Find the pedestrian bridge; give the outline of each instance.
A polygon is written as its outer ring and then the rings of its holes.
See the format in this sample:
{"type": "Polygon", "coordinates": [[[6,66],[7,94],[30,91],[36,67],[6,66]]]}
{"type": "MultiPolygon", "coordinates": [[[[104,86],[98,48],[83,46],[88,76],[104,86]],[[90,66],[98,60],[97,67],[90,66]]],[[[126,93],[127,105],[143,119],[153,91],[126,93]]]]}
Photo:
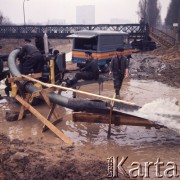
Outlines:
{"type": "Polygon", "coordinates": [[[42,36],[46,32],[48,36],[49,39],[63,39],[67,38],[67,36],[81,30],[98,30],[115,31],[124,32],[129,34],[129,40],[142,41],[144,42],[149,41],[149,37],[152,37],[151,38],[162,46],[169,48],[175,45],[175,38],[155,28],[149,27],[147,23],[143,28],[140,24],[98,24],[90,25],[75,24],[71,25],[20,25],[0,25],[0,38],[6,38],[4,39],[12,38],[17,39],[32,38],[38,35],[42,36]]]}
{"type": "Polygon", "coordinates": [[[53,39],[63,39],[67,37],[69,35],[81,30],[102,30],[117,31],[124,32],[128,33],[131,39],[141,40],[148,36],[148,28],[146,25],[142,31],[140,28],[140,24],[100,24],[88,25],[74,24],[72,25],[27,25],[23,26],[15,25],[0,25],[0,38],[15,38],[19,39],[24,38],[31,38],[37,35],[42,35],[46,32],[48,36],[48,38],[53,39]]]}

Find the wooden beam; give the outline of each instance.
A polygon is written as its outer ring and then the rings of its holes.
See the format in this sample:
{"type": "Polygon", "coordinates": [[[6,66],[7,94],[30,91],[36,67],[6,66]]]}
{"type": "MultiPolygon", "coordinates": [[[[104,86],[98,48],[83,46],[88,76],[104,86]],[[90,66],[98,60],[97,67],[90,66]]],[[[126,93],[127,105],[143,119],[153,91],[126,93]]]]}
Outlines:
{"type": "Polygon", "coordinates": [[[43,123],[54,133],[61,139],[66,143],[68,144],[72,144],[73,142],[67,137],[58,129],[50,122],[42,115],[34,108],[24,100],[18,95],[16,95],[16,99],[24,106],[35,116],[43,123]]]}
{"type": "MultiPolygon", "coordinates": [[[[50,120],[52,113],[54,115],[55,119],[58,119],[59,118],[57,114],[54,112],[56,105],[56,104],[51,103],[48,97],[47,96],[48,93],[51,92],[55,91],[56,88],[52,87],[53,88],[49,88],[41,90],[40,95],[41,93],[41,95],[44,99],[48,106],[49,106],[50,110],[48,114],[47,119],[50,120]]],[[[58,95],[60,92],[61,91],[58,91],[58,95]]]]}
{"type": "Polygon", "coordinates": [[[30,80],[38,83],[44,86],[49,87],[54,87],[58,89],[69,90],[77,93],[91,96],[103,99],[109,100],[113,100],[115,102],[119,102],[130,105],[135,105],[135,103],[133,103],[121,100],[108,97],[104,96],[91,93],[83,91],[78,90],[76,89],[68,88],[63,86],[50,84],[42,82],[38,80],[32,78],[25,75],[22,75],[22,77],[23,77],[30,80]]]}
{"type": "MultiPolygon", "coordinates": [[[[117,125],[125,125],[138,126],[153,127],[160,126],[146,119],[141,118],[130,115],[125,114],[121,113],[123,114],[112,114],[112,122],[110,123],[117,125]]],[[[73,115],[73,121],[78,122],[98,123],[110,124],[109,123],[109,118],[108,114],[98,114],[82,112],[73,112],[72,117],[73,115]]]]}
{"type": "MultiPolygon", "coordinates": [[[[18,120],[22,120],[24,116],[24,112],[26,108],[24,107],[26,106],[21,105],[19,113],[18,120]]],[[[25,94],[25,99],[23,99],[27,102],[28,102],[31,96],[30,94],[25,94]]]]}
{"type": "MultiPolygon", "coordinates": [[[[63,117],[62,117],[58,119],[51,123],[54,125],[54,126],[59,123],[63,120],[63,117]]],[[[42,130],[42,132],[44,132],[50,129],[46,126],[44,126],[42,130]]]]}
{"type": "MultiPolygon", "coordinates": [[[[25,79],[25,78],[21,76],[22,77],[12,77],[8,78],[8,82],[11,83],[16,81],[20,81],[25,79]]],[[[29,77],[33,78],[37,78],[42,77],[42,73],[35,73],[37,74],[32,74],[26,75],[29,77]]]]}

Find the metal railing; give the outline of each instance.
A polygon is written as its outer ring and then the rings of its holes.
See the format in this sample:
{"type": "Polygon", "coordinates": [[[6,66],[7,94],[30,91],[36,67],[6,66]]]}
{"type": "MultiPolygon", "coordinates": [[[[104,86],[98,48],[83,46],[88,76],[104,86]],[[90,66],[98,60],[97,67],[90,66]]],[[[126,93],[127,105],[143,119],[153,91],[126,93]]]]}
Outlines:
{"type": "Polygon", "coordinates": [[[155,28],[150,28],[150,29],[149,33],[152,38],[156,41],[163,46],[167,48],[169,48],[175,45],[176,40],[175,38],[160,30],[155,28]]]}
{"type": "Polygon", "coordinates": [[[80,25],[27,25],[23,26],[13,25],[0,25],[0,38],[20,38],[18,39],[27,38],[31,38],[38,35],[42,35],[46,32],[49,38],[54,39],[63,39],[67,37],[69,35],[81,30],[98,30],[117,31],[124,32],[129,34],[130,38],[140,40],[147,36],[148,30],[149,29],[145,26],[143,30],[144,31],[141,31],[140,26],[140,24],[102,24],[88,25],[84,25],[78,24],[80,25]]]}

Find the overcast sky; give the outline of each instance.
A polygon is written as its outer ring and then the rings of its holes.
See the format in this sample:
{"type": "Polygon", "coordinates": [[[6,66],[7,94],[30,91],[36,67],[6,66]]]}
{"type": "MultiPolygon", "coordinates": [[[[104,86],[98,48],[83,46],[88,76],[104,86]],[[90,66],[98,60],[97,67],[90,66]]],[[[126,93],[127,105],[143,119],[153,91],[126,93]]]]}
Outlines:
{"type": "MultiPolygon", "coordinates": [[[[76,6],[87,5],[95,5],[95,24],[102,23],[109,23],[111,18],[116,18],[125,20],[129,23],[139,23],[139,18],[137,14],[138,8],[138,4],[139,0],[29,0],[25,0],[25,14],[27,25],[31,22],[36,23],[44,23],[44,24],[48,22],[48,20],[52,20],[65,19],[66,24],[72,24],[76,23],[76,6]]],[[[0,10],[3,14],[5,16],[9,18],[11,22],[18,24],[23,24],[24,21],[23,16],[23,0],[0,0],[0,10]]],[[[160,13],[163,21],[165,16],[166,16],[167,10],[170,0],[159,0],[162,8],[160,13]]]]}

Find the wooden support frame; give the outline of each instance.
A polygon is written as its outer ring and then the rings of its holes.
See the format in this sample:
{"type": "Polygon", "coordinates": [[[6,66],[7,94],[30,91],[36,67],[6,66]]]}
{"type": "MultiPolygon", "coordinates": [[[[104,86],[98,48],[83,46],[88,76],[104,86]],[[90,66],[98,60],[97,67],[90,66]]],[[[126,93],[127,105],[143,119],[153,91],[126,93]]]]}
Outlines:
{"type": "MultiPolygon", "coordinates": [[[[24,80],[24,77],[11,77],[9,78],[8,79],[9,84],[10,83],[18,81],[24,80]]],[[[26,75],[29,77],[34,78],[38,78],[42,77],[42,73],[35,73],[37,74],[32,74],[26,75]]]]}
{"type": "MultiPolygon", "coordinates": [[[[58,116],[54,110],[55,110],[56,104],[50,102],[48,97],[47,96],[48,93],[51,92],[55,91],[57,89],[53,88],[49,88],[42,90],[40,93],[41,95],[44,99],[48,106],[49,106],[50,110],[47,116],[47,120],[50,120],[52,116],[53,115],[55,119],[54,123],[53,121],[52,124],[56,125],[58,122],[62,121],[63,118],[62,117],[58,117],[58,116]]],[[[44,132],[49,129],[46,125],[44,125],[42,131],[43,132],[44,132]]],[[[58,94],[60,94],[61,90],[60,91],[59,89],[58,94]]]]}
{"type": "MultiPolygon", "coordinates": [[[[20,108],[18,119],[18,120],[22,120],[24,116],[25,108],[26,110],[25,106],[22,105],[20,108]]],[[[26,94],[24,99],[27,103],[31,97],[31,95],[30,94],[26,94]]]]}
{"type": "MultiPolygon", "coordinates": [[[[83,94],[103,99],[110,100],[111,102],[110,112],[109,116],[100,114],[96,114],[86,113],[81,112],[77,113],[77,112],[73,113],[73,120],[76,121],[80,122],[103,123],[107,123],[109,124],[108,133],[108,137],[110,137],[111,131],[111,124],[120,125],[129,125],[140,126],[151,127],[155,127],[155,124],[145,119],[140,118],[133,116],[127,114],[127,115],[122,113],[121,115],[117,114],[113,114],[113,110],[114,102],[121,102],[125,104],[132,105],[136,105],[133,103],[124,101],[117,99],[115,99],[115,93],[113,97],[114,98],[107,97],[86,92],[75,89],[69,88],[63,86],[45,83],[44,83],[29,76],[23,75],[21,76],[22,80],[29,80],[40,84],[44,86],[49,87],[47,89],[38,91],[32,94],[32,98],[38,95],[41,95],[44,99],[48,106],[49,106],[50,110],[46,118],[42,115],[29,104],[28,104],[26,99],[24,100],[19,96],[17,94],[16,98],[22,105],[24,107],[21,107],[22,111],[19,117],[23,118],[23,114],[25,109],[26,108],[40,120],[44,123],[43,132],[47,129],[49,129],[52,131],[65,142],[72,145],[72,141],[64,135],[61,131],[57,129],[54,125],[56,122],[51,123],[50,120],[53,114],[54,118],[59,121],[63,119],[61,117],[60,120],[54,111],[56,105],[50,102],[47,96],[47,94],[58,89],[59,93],[63,90],[69,90],[76,93],[83,94]],[[121,120],[123,119],[127,119],[128,116],[128,120],[124,121],[121,120]],[[136,119],[135,123],[134,119],[136,119]],[[130,120],[133,119],[133,121],[130,120]]],[[[28,95],[26,98],[29,99],[28,95]]]]}
{"type": "MultiPolygon", "coordinates": [[[[25,110],[27,109],[44,124],[42,131],[43,132],[49,129],[55,134],[62,140],[66,143],[69,144],[73,144],[73,142],[67,137],[61,131],[55,127],[56,124],[62,121],[63,118],[61,117],[59,118],[55,111],[55,109],[56,105],[50,102],[47,96],[48,93],[57,90],[57,88],[55,87],[48,87],[50,88],[40,90],[31,94],[29,93],[23,94],[23,98],[18,95],[15,96],[15,99],[21,103],[21,105],[19,113],[18,120],[22,120],[23,119],[25,110]],[[35,97],[39,96],[41,95],[47,104],[50,109],[46,118],[33,107],[28,103],[30,99],[35,97]],[[55,120],[56,121],[52,122],[50,121],[53,115],[55,120]]],[[[9,78],[9,82],[17,84],[17,88],[19,87],[18,84],[18,82],[22,80],[27,80],[27,78],[21,77],[11,77],[13,78],[9,78]]],[[[26,76],[33,79],[41,77],[43,75],[40,73],[36,74],[33,74],[26,76]]],[[[60,91],[62,90],[58,90],[58,93],[62,92],[60,91]]],[[[39,84],[41,84],[40,82],[39,84]]]]}
{"type": "Polygon", "coordinates": [[[67,137],[58,129],[49,121],[41,114],[33,107],[18,95],[15,96],[17,97],[15,97],[17,101],[18,101],[26,108],[35,116],[44,124],[54,133],[61,139],[66,143],[68,144],[72,144],[73,142],[67,137]]]}

